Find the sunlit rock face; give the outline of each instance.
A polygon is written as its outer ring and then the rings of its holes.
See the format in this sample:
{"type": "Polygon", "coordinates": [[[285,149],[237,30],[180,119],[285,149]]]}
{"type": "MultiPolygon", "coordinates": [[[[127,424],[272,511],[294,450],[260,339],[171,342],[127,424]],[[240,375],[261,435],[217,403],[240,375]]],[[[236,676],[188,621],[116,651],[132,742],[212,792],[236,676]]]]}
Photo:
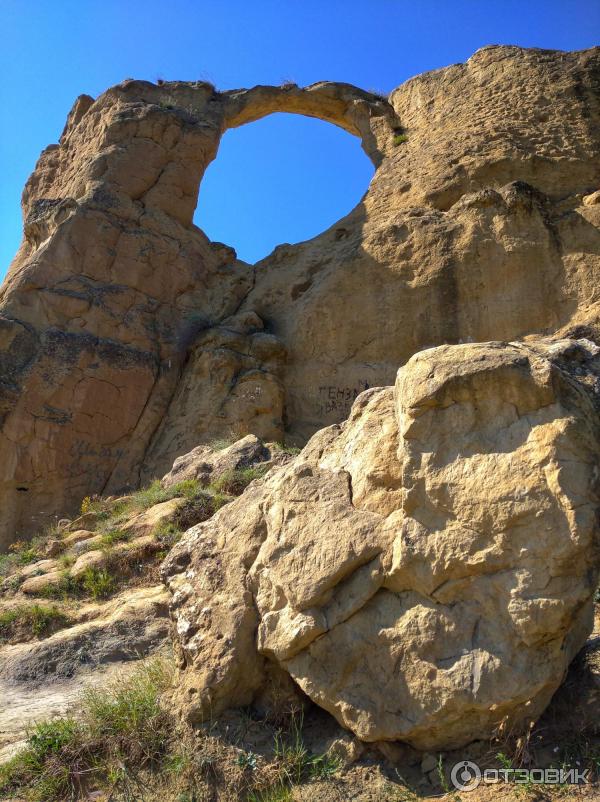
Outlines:
{"type": "Polygon", "coordinates": [[[458,748],[474,740],[489,739],[499,730],[518,732],[537,719],[560,684],[571,660],[584,644],[593,626],[593,599],[600,571],[599,499],[600,348],[586,340],[539,341],[535,344],[493,342],[436,347],[413,356],[398,373],[395,387],[369,389],[358,397],[347,422],[318,431],[292,463],[272,471],[211,519],[190,529],[164,562],[163,575],[169,588],[181,669],[175,699],[188,721],[204,721],[232,706],[249,704],[271,680],[273,665],[288,675],[308,696],[363,741],[401,740],[426,750],[458,748]]]}
{"type": "Polygon", "coordinates": [[[75,509],[85,494],[117,491],[168,470],[174,459],[209,439],[233,432],[302,443],[319,428],[345,420],[357,395],[367,388],[392,384],[399,366],[422,348],[444,344],[571,334],[593,340],[597,331],[600,203],[599,49],[573,53],[490,46],[476,53],[468,62],[414,78],[396,89],[387,100],[344,84],[268,87],[220,92],[205,83],[125,81],[96,98],[77,99],[59,143],[44,150],[23,194],[24,239],[0,292],[0,548],[42,527],[52,516],[75,509]],[[347,217],[309,242],[279,248],[255,267],[241,262],[230,247],[210,242],[192,222],[201,176],[216,154],[223,131],[281,110],[329,120],[360,138],[377,171],[363,200],[347,217]]]}

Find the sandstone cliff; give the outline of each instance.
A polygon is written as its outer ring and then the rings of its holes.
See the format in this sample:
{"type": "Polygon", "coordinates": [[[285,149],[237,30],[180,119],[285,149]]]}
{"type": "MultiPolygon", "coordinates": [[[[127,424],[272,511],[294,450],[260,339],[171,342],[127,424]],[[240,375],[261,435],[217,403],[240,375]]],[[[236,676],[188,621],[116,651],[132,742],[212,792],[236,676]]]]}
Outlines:
{"type": "Polygon", "coordinates": [[[168,470],[174,459],[205,440],[237,427],[275,440],[286,436],[300,445],[320,427],[346,419],[354,398],[365,388],[392,384],[399,366],[423,347],[464,341],[519,340],[536,335],[596,336],[600,256],[600,152],[599,49],[573,53],[488,46],[464,63],[414,78],[396,89],[387,100],[344,84],[268,87],[220,92],[205,83],[150,83],[128,80],[97,97],[78,98],[59,142],[44,150],[23,194],[24,239],[0,292],[0,548],[40,527],[53,516],[76,508],[85,494],[120,491],[168,470]],[[310,242],[280,247],[254,267],[238,261],[232,249],[210,241],[191,223],[200,182],[225,130],[276,111],[308,114],[331,122],[358,136],[377,169],[363,201],[344,219],[310,242]]]}

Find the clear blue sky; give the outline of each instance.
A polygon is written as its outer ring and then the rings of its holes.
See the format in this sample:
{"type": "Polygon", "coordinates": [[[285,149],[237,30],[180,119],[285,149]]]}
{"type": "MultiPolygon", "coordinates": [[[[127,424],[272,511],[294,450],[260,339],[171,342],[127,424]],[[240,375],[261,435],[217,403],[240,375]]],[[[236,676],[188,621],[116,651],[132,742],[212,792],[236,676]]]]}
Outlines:
{"type": "MultiPolygon", "coordinates": [[[[0,58],[2,62],[0,97],[0,276],[5,272],[21,236],[20,194],[42,148],[57,141],[74,98],[83,92],[95,96],[124,78],[210,80],[223,89],[292,80],[302,85],[321,80],[347,81],[366,88],[388,91],[415,74],[467,59],[477,48],[493,42],[563,49],[582,49],[600,42],[600,2],[594,0],[270,0],[0,0],[0,58]]],[[[290,115],[276,115],[226,134],[217,160],[212,164],[202,185],[196,221],[211,237],[235,246],[241,257],[253,262],[268,253],[279,242],[295,242],[315,235],[351,209],[366,189],[373,170],[354,138],[326,123],[290,115]]]]}

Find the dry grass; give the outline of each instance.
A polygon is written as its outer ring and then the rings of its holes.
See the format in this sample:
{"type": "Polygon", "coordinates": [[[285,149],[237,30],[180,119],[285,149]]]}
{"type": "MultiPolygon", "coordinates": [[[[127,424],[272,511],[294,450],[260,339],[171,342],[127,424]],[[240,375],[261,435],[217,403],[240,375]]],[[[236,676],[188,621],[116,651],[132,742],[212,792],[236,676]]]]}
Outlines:
{"type": "Polygon", "coordinates": [[[104,789],[111,800],[159,800],[169,802],[221,800],[225,802],[278,802],[290,799],[292,787],[332,777],[339,768],[338,760],[328,755],[313,755],[304,744],[301,719],[294,719],[287,731],[273,731],[270,755],[257,755],[226,739],[212,725],[196,732],[176,721],[165,694],[172,684],[173,669],[170,661],[157,657],[140,668],[127,679],[115,681],[104,688],[87,690],[81,696],[75,714],[40,722],[29,733],[26,747],[0,769],[0,796],[17,795],[31,802],[65,802],[83,799],[90,790],[104,789]]]}

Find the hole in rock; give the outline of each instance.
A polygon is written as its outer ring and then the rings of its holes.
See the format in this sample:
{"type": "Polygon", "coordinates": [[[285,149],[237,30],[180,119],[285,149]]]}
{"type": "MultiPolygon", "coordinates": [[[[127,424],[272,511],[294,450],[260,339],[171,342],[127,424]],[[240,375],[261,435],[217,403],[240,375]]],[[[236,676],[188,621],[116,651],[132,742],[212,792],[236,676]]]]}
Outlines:
{"type": "Polygon", "coordinates": [[[215,160],[210,164],[202,181],[194,221],[212,241],[219,241],[235,248],[240,259],[254,263],[265,257],[279,244],[300,242],[318,235],[352,210],[365,193],[374,171],[374,166],[362,149],[360,139],[328,122],[289,113],[275,113],[261,120],[226,131],[215,160]]]}

